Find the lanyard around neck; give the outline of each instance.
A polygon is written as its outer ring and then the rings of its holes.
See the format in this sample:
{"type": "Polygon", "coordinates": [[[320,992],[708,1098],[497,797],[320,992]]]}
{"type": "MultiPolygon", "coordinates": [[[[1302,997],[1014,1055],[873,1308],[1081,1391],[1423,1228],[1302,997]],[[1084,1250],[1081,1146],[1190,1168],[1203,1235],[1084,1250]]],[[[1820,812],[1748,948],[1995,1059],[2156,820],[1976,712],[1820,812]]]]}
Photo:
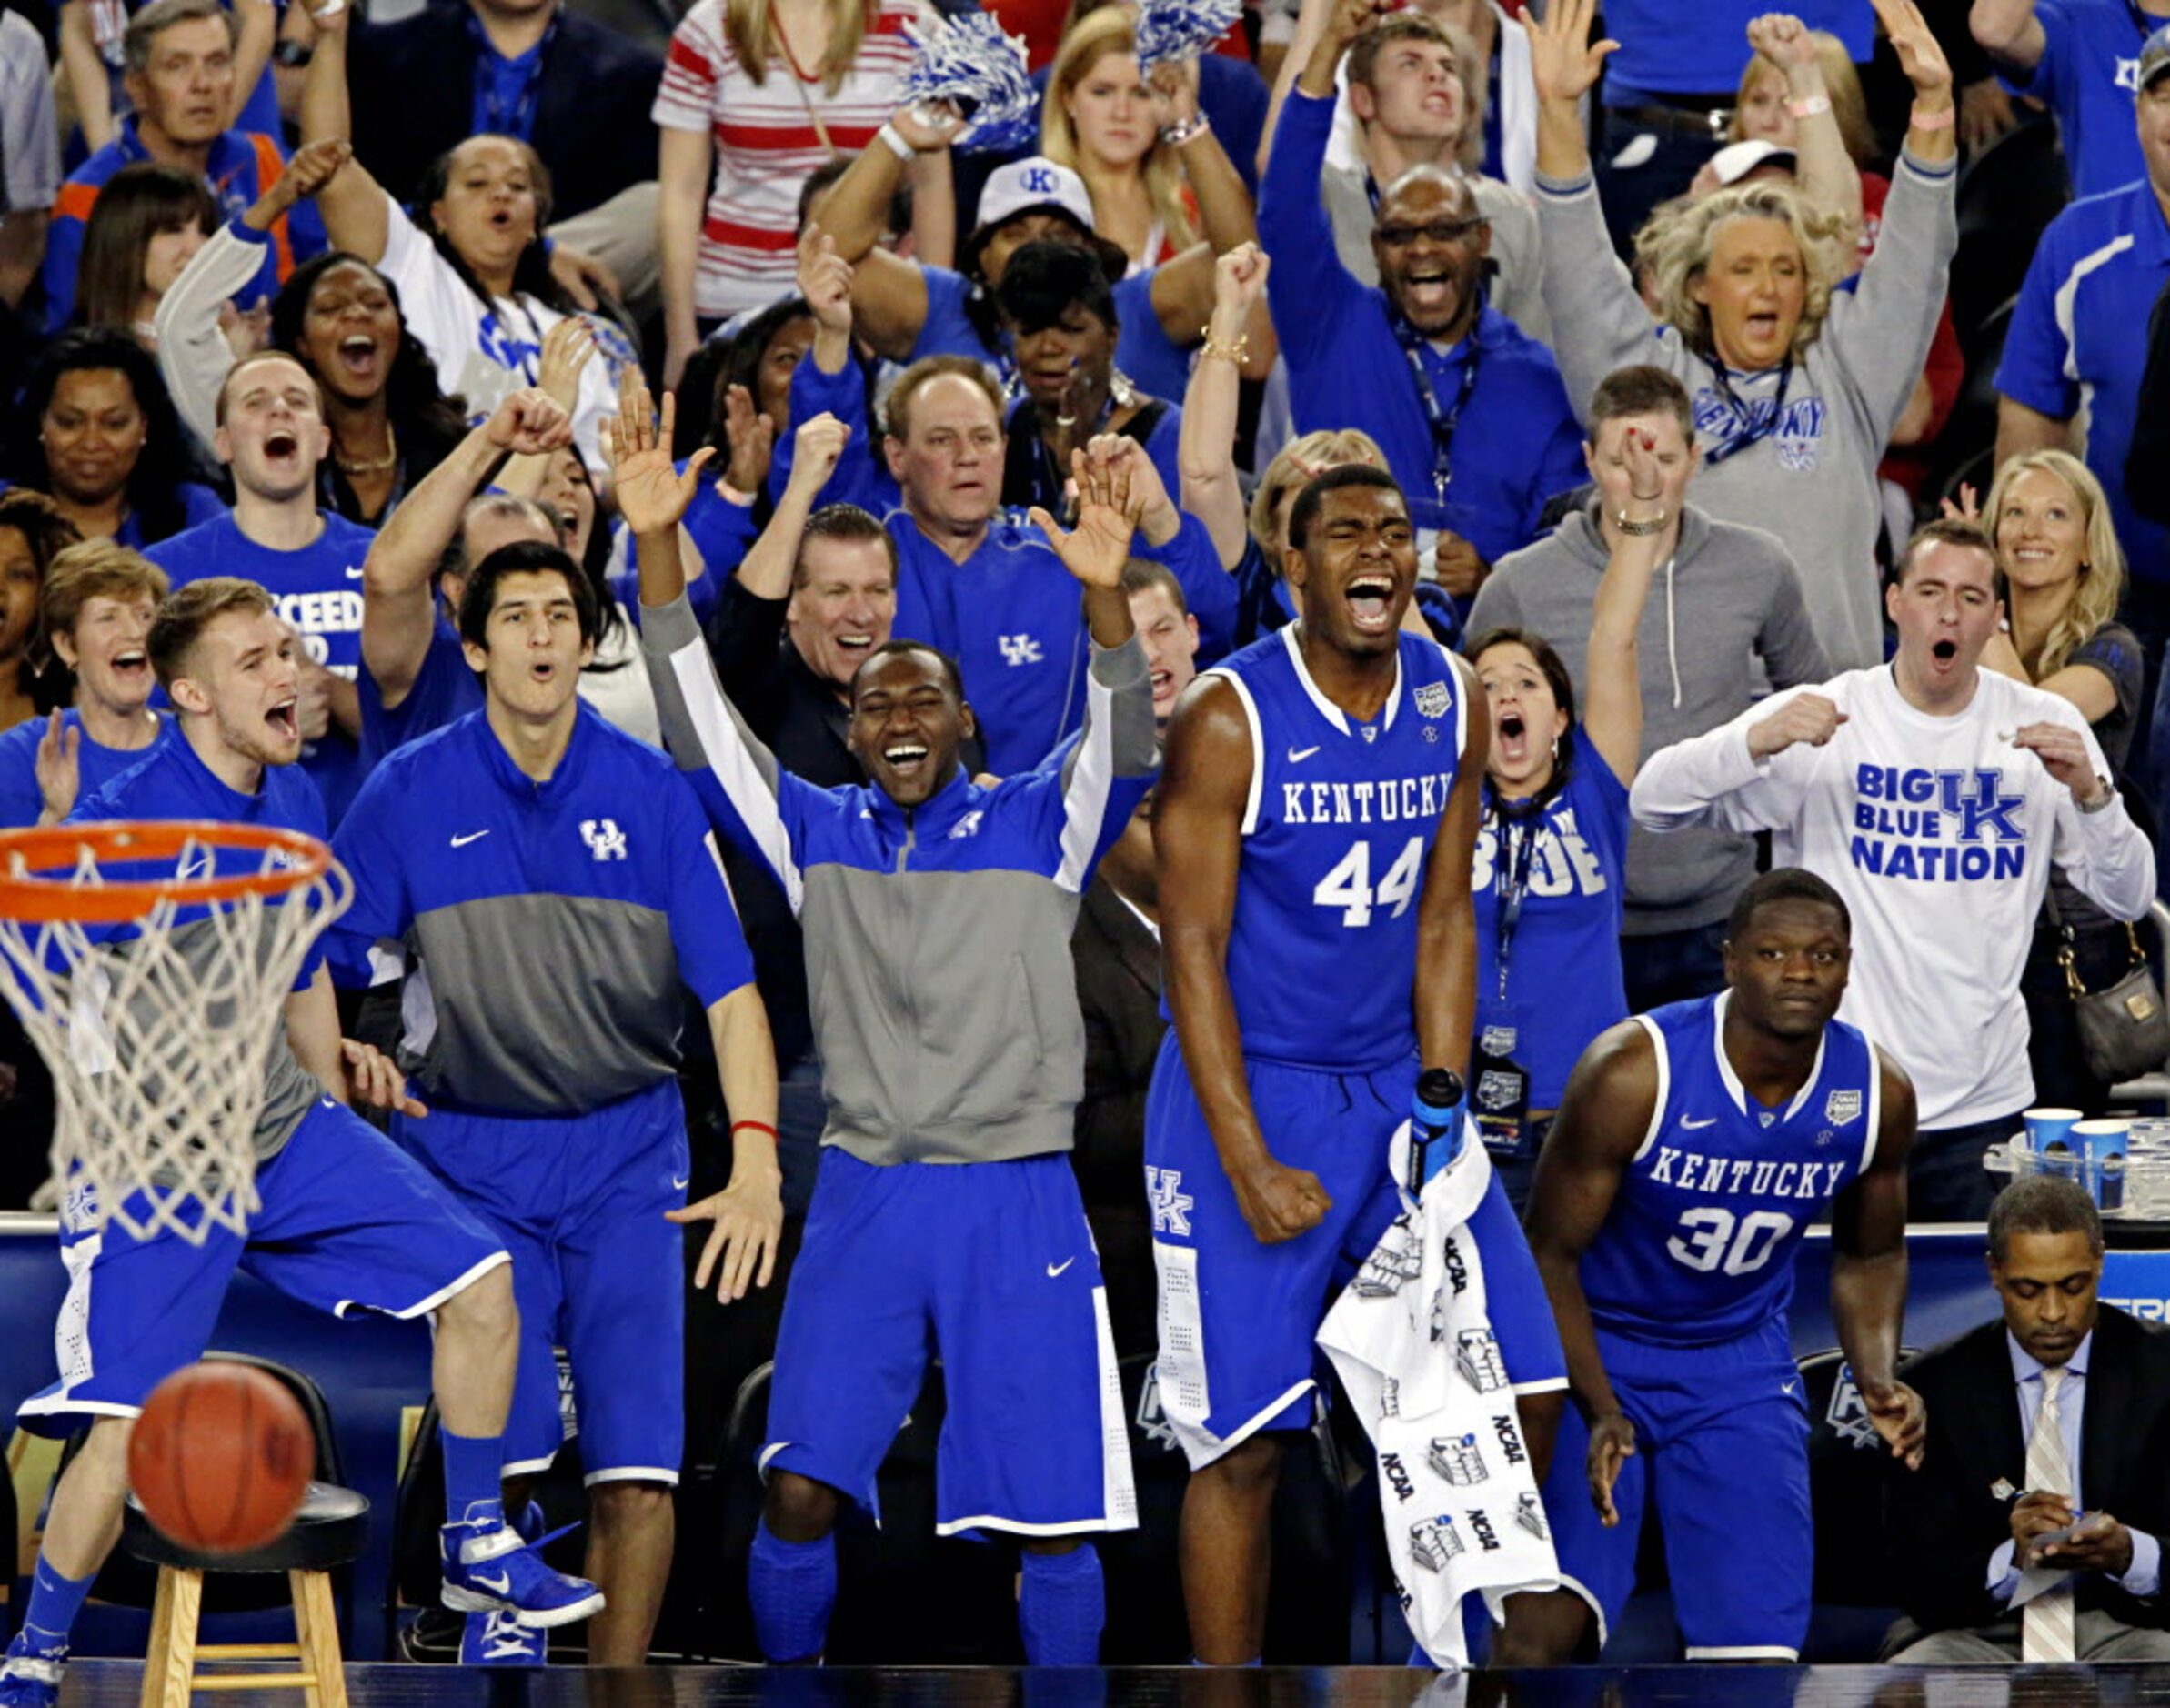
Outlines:
{"type": "Polygon", "coordinates": [[[1422,353],[1424,339],[1400,313],[1391,314],[1391,324],[1408,365],[1430,430],[1433,449],[1433,486],[1437,502],[1443,507],[1452,477],[1452,451],[1462,415],[1471,400],[1477,379],[1481,348],[1479,332],[1484,305],[1481,295],[1468,334],[1456,397],[1451,410],[1442,406],[1422,353]]]}

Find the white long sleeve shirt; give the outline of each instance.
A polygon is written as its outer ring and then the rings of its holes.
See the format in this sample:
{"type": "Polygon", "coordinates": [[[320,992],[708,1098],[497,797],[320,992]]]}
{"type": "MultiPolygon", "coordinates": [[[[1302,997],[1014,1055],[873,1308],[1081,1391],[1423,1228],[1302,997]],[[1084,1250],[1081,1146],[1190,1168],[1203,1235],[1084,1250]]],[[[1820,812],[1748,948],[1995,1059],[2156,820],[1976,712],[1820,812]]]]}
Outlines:
{"type": "Polygon", "coordinates": [[[1645,761],[1630,795],[1633,819],[1655,832],[1692,825],[1773,833],[1774,863],[1803,867],[1833,884],[1852,911],[1853,969],[1841,1015],[1890,1050],[1914,1080],[1924,1131],[2018,1114],[2033,1099],[2021,976],[2053,863],[2112,917],[2133,921],[2145,914],[2155,890],[2155,854],[2118,799],[2093,814],[2079,813],[2070,790],[2010,738],[2021,725],[2055,721],[2080,731],[2098,776],[2110,771],[2081,714],[2065,699],[1985,670],[1966,709],[1948,718],[1927,715],[1905,702],[1887,665],[1772,697],[1720,728],[1661,751],[1645,761]],[[1822,748],[1799,743],[1763,762],[1751,757],[1747,731],[1799,693],[1821,693],[1849,718],[1822,748]]]}

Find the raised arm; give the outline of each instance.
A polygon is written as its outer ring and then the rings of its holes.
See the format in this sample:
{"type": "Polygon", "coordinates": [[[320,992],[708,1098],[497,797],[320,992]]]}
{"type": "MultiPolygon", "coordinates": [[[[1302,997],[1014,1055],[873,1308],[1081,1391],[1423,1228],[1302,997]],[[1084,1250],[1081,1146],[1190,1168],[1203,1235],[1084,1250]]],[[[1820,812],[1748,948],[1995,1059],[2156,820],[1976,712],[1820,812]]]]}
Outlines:
{"type": "Polygon", "coordinates": [[[1835,1329],[1874,1429],[1909,1469],[1919,1468],[1925,1435],[1925,1415],[1920,1397],[1894,1377],[1901,1344],[1907,1281],[1906,1221],[1906,1166],[1916,1127],[1916,1103],[1911,1080],[1904,1070],[1878,1050],[1874,1057],[1879,1079],[1877,1121],[1871,1160],[1833,1202],[1831,1299],[1835,1329]]]}
{"type": "Polygon", "coordinates": [[[1556,0],[1542,18],[1525,19],[1538,110],[1536,166],[1540,176],[1563,181],[1579,178],[1592,168],[1580,105],[1599,81],[1603,62],[1620,45],[1607,38],[1592,43],[1589,37],[1596,10],[1594,0],[1556,0]]]}
{"type": "Polygon", "coordinates": [[[234,82],[234,105],[227,117],[228,128],[238,128],[240,115],[246,110],[268,65],[280,26],[280,11],[272,0],[230,0],[236,22],[236,39],[233,60],[234,82]]]}
{"type": "MultiPolygon", "coordinates": [[[[1608,559],[1594,598],[1585,677],[1588,686],[1582,718],[1583,731],[1621,783],[1633,784],[1639,766],[1643,716],[1639,668],[1639,628],[1652,580],[1662,560],[1669,522],[1663,502],[1663,480],[1651,436],[1632,430],[1624,436],[1622,453],[1630,476],[1631,496],[1622,511],[1625,521],[1651,527],[1650,533],[1637,535],[1616,529],[1617,541],[1608,559]]],[[[1684,454],[1694,456],[1692,441],[1684,454]]]]}
{"type": "Polygon", "coordinates": [[[1419,909],[1416,980],[1413,1000],[1422,1067],[1447,1068],[1466,1078],[1475,1019],[1476,930],[1471,889],[1474,847],[1491,730],[1488,699],[1466,663],[1450,653],[1443,660],[1457,677],[1456,693],[1464,709],[1465,728],[1454,781],[1444,808],[1428,864],[1419,909]]]}
{"type": "Polygon", "coordinates": [[[2040,63],[2047,47],[2047,36],[2036,13],[2034,0],[1974,0],[1969,14],[1969,26],[1974,38],[2003,71],[2014,75],[2015,81],[2027,78],[2040,63]]]}
{"type": "Polygon", "coordinates": [[[207,444],[215,434],[216,397],[235,357],[221,325],[222,309],[257,276],[272,228],[301,197],[316,194],[344,166],[352,151],[346,142],[334,139],[308,145],[296,154],[278,179],[239,218],[216,232],[193,257],[160,299],[154,320],[160,371],[186,423],[207,444]]]}
{"type": "Polygon", "coordinates": [[[1786,14],[1768,14],[1752,20],[1746,32],[1750,48],[1779,69],[1788,85],[1788,105],[1795,119],[1796,182],[1801,192],[1819,209],[1838,215],[1844,225],[1837,241],[1843,250],[1838,276],[1850,276],[1864,217],[1860,172],[1846,149],[1828,93],[1812,32],[1798,17],[1786,14]]]}
{"type": "MultiPolygon", "coordinates": [[[[341,0],[338,4],[316,5],[309,13],[318,33],[301,96],[301,130],[305,144],[336,140],[351,144],[353,135],[347,82],[347,46],[352,8],[341,0]]],[[[389,236],[389,198],[365,166],[351,156],[317,194],[317,206],[332,247],[347,251],[374,266],[382,260],[389,236]]]]}
{"type": "Polygon", "coordinates": [[[570,418],[565,410],[538,390],[526,389],[507,396],[486,423],[470,430],[458,446],[397,506],[375,539],[363,566],[362,658],[387,710],[403,702],[427,657],[436,621],[433,576],[459,527],[467,504],[507,457],[520,452],[541,454],[570,444],[570,418]]]}
{"type": "Polygon", "coordinates": [[[1608,1218],[1623,1178],[1658,1114],[1660,1076],[1655,1047],[1644,1027],[1633,1020],[1615,1025],[1590,1044],[1572,1073],[1560,1108],[1540,1154],[1525,1220],[1525,1231],[1559,1329],[1573,1400],[1589,1425],[1590,1445],[1585,1470],[1591,1499],[1606,1527],[1619,1522],[1611,1492],[1623,1460],[1636,1452],[1634,1430],[1609,1383],[1579,1271],[1580,1260],[1608,1218]]]}
{"type": "Polygon", "coordinates": [[[1279,116],[1261,186],[1259,222],[1261,243],[1275,265],[1273,286],[1267,295],[1275,333],[1292,364],[1325,359],[1346,315],[1361,311],[1371,293],[1350,275],[1340,260],[1319,186],[1333,114],[1335,68],[1355,37],[1374,25],[1382,0],[1336,0],[1329,25],[1307,62],[1291,99],[1279,116]]]}
{"type": "Polygon", "coordinates": [[[783,600],[790,592],[798,552],[808,518],[843,452],[850,429],[826,412],[801,423],[794,429],[795,454],[789,481],[767,524],[738,568],[737,578],[749,595],[767,600],[783,600]]]}
{"type": "Polygon", "coordinates": [[[1172,133],[1182,138],[1171,147],[1195,198],[1207,244],[1217,257],[1257,238],[1255,210],[1249,190],[1199,107],[1199,65],[1194,61],[1158,65],[1150,75],[1157,124],[1164,138],[1172,133]]]}
{"type": "Polygon", "coordinates": [[[94,38],[91,13],[93,0],[65,0],[58,12],[58,55],[87,152],[95,153],[112,140],[116,131],[109,78],[94,38]]]}
{"type": "Polygon", "coordinates": [[[1271,263],[1256,245],[1245,245],[1219,259],[1215,267],[1215,301],[1204,345],[1192,368],[1183,400],[1178,454],[1181,485],[1181,507],[1203,522],[1223,567],[1232,571],[1241,560],[1248,537],[1246,505],[1232,461],[1240,404],[1239,367],[1246,327],[1264,291],[1271,263]]]}
{"type": "MultiPolygon", "coordinates": [[[[932,156],[945,156],[959,126],[954,116],[939,106],[929,114],[909,105],[895,113],[873,144],[861,151],[837,182],[815,202],[809,214],[834,241],[839,256],[854,266],[853,305],[860,334],[883,357],[900,361],[910,352],[929,312],[927,282],[920,266],[880,249],[895,193],[909,172],[917,173],[932,156]],[[910,158],[909,162],[888,139],[893,136],[910,158]]],[[[919,191],[915,182],[915,225],[919,191]]]]}
{"type": "Polygon", "coordinates": [[[1644,761],[1633,780],[1630,799],[1631,817],[1646,829],[1663,831],[1699,825],[1746,833],[1773,829],[1789,822],[1798,804],[1800,787],[1792,778],[1776,774],[1775,760],[1793,746],[1823,747],[1848,718],[1830,698],[1807,689],[1772,697],[1716,728],[1661,749],[1644,761]]]}

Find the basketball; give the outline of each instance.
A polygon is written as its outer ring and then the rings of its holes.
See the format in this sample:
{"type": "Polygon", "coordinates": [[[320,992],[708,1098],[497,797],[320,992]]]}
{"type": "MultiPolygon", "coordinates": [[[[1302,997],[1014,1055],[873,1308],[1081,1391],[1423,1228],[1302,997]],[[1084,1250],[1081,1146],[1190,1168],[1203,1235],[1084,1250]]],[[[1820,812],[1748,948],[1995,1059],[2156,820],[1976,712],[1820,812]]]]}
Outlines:
{"type": "Polygon", "coordinates": [[[146,1515],[158,1531],[181,1547],[213,1554],[240,1553],[266,1546],[286,1532],[303,1500],[316,1461],[314,1436],[299,1402],[276,1378],[248,1365],[206,1361],[186,1366],[161,1382],[149,1397],[129,1441],[129,1482],[146,1515]]]}

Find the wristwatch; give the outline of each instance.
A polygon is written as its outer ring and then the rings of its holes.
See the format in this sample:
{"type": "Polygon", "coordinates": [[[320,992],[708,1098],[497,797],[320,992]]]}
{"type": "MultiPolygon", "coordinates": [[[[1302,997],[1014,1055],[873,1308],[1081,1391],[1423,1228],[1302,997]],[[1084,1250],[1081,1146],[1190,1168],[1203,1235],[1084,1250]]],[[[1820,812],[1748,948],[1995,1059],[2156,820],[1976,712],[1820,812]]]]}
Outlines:
{"type": "Polygon", "coordinates": [[[2111,780],[2097,774],[2096,778],[2097,790],[2091,799],[2076,802],[2077,810],[2083,814],[2093,814],[2104,810],[2115,798],[2116,792],[2115,785],[2111,780]]]}
{"type": "Polygon", "coordinates": [[[314,51],[314,45],[290,40],[281,40],[276,44],[272,53],[273,62],[281,66],[296,68],[305,67],[311,62],[314,51]]]}

